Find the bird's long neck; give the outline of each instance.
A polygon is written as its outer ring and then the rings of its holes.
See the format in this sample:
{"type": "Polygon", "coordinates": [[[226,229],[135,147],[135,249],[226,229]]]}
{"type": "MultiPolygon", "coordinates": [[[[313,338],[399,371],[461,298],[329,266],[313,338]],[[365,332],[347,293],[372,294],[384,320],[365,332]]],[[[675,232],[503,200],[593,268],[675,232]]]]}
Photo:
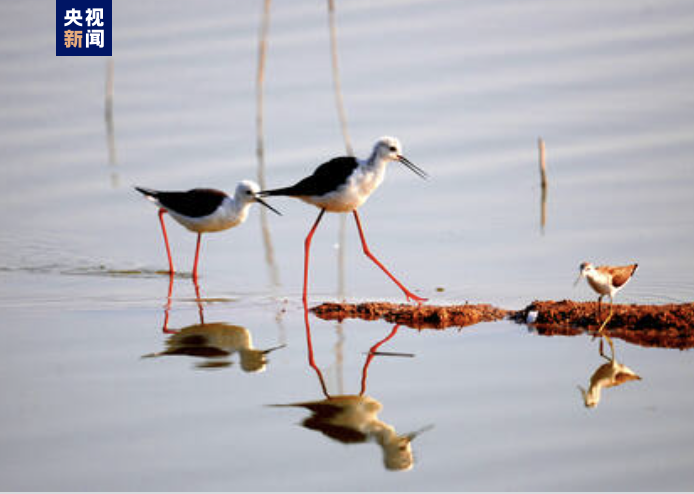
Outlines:
{"type": "Polygon", "coordinates": [[[384,175],[389,159],[384,158],[374,151],[371,155],[367,160],[359,160],[361,168],[368,172],[374,173],[378,175],[384,175]]]}
{"type": "Polygon", "coordinates": [[[586,391],[585,389],[581,388],[582,393],[585,405],[589,407],[595,407],[599,403],[601,396],[601,391],[603,386],[603,382],[595,383],[591,382],[589,389],[586,391]]]}
{"type": "Polygon", "coordinates": [[[224,208],[225,216],[230,223],[237,224],[244,221],[248,215],[248,213],[251,203],[238,200],[238,199],[233,200],[227,199],[224,203],[224,208]]]}
{"type": "Polygon", "coordinates": [[[234,209],[237,213],[241,214],[239,213],[247,212],[251,206],[252,202],[245,202],[237,200],[234,201],[234,209]]]}

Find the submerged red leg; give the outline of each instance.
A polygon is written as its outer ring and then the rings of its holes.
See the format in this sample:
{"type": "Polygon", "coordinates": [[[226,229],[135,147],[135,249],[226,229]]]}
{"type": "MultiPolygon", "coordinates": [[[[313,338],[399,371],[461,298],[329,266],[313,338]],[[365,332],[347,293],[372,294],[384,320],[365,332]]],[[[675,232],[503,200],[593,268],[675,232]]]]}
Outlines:
{"type": "Polygon", "coordinates": [[[200,324],[205,324],[204,318],[204,314],[203,303],[200,291],[200,288],[196,278],[194,278],[193,281],[196,297],[196,302],[198,306],[200,324]]]}
{"type": "Polygon", "coordinates": [[[400,324],[396,324],[391,331],[386,337],[375,344],[371,347],[368,354],[364,365],[362,370],[361,389],[359,395],[362,396],[366,393],[366,386],[368,373],[368,369],[375,354],[380,346],[394,337],[400,327],[400,324]]]}
{"type": "Polygon", "coordinates": [[[201,233],[198,233],[196,249],[193,269],[192,273],[193,279],[196,283],[197,285],[198,273],[198,263],[201,244],[201,233]]]}
{"type": "Polygon", "coordinates": [[[169,275],[169,284],[168,288],[167,301],[165,307],[165,316],[162,331],[167,334],[175,333],[177,331],[172,331],[168,329],[169,317],[171,306],[172,292],[173,288],[174,276],[172,271],[169,275]]]}
{"type": "Polygon", "coordinates": [[[384,271],[391,279],[404,293],[408,301],[413,300],[420,304],[427,300],[412,293],[389,272],[370,251],[365,239],[358,213],[355,209],[353,213],[357,226],[365,255],[384,271]]]}
{"type": "Polygon", "coordinates": [[[311,332],[308,309],[304,302],[304,315],[306,335],[307,351],[308,360],[309,364],[316,373],[319,379],[322,391],[326,398],[330,398],[323,375],[320,369],[317,365],[314,358],[314,353],[312,343],[311,332]]]}
{"type": "Polygon", "coordinates": [[[159,211],[159,217],[166,248],[167,255],[169,264],[169,271],[172,275],[175,271],[172,259],[170,247],[167,234],[164,220],[163,215],[167,212],[162,207],[159,211]]]}
{"type": "Polygon", "coordinates": [[[325,209],[322,209],[319,214],[310,231],[305,240],[305,251],[304,274],[303,293],[302,300],[305,307],[307,302],[307,289],[308,273],[309,261],[310,245],[315,231],[325,212],[325,209]]]}

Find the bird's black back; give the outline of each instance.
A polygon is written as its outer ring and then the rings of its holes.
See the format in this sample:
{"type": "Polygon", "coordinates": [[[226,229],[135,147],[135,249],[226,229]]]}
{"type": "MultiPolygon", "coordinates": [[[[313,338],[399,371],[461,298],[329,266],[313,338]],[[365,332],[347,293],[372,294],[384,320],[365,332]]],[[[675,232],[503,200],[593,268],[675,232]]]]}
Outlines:
{"type": "Polygon", "coordinates": [[[337,157],[317,167],[313,174],[303,179],[292,186],[283,188],[264,191],[260,192],[261,195],[274,196],[278,195],[291,196],[319,196],[324,195],[337,189],[346,182],[348,178],[359,165],[359,162],[353,157],[337,157]]]}
{"type": "Polygon", "coordinates": [[[220,206],[227,195],[222,191],[214,189],[198,188],[183,192],[179,191],[172,192],[168,191],[157,191],[136,187],[137,190],[146,195],[155,198],[163,208],[190,217],[202,217],[211,214],[220,206]]]}

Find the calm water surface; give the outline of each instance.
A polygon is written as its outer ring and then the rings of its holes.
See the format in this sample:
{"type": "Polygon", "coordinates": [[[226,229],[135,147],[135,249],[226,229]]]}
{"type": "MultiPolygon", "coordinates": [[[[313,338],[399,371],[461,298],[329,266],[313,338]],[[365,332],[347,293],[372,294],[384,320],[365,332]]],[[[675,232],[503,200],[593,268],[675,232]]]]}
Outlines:
{"type": "MultiPolygon", "coordinates": [[[[168,276],[155,210],[132,190],[131,185],[176,189],[210,185],[231,191],[238,180],[257,177],[255,84],[261,2],[139,2],[114,5],[114,143],[110,150],[104,113],[106,59],[55,58],[53,3],[5,1],[0,7],[0,332],[0,487],[6,490],[689,490],[694,483],[693,361],[691,352],[637,347],[615,340],[615,358],[642,378],[602,391],[597,407],[586,408],[580,391],[605,361],[590,336],[546,338],[506,321],[443,331],[418,331],[381,322],[325,322],[310,316],[311,354],[300,300],[303,240],[318,211],[295,200],[272,201],[285,215],[267,218],[275,261],[269,264],[258,211],[239,229],[207,237],[203,249],[200,305],[189,276],[195,237],[173,223],[169,231],[176,263],[185,273],[176,278],[167,321],[168,276]],[[380,343],[379,351],[399,354],[366,360],[369,349],[380,343]]],[[[668,303],[694,300],[694,94],[694,6],[688,1],[538,2],[337,2],[340,67],[350,132],[358,155],[367,154],[375,138],[387,133],[401,138],[406,155],[431,175],[425,183],[397,164],[361,212],[370,246],[406,284],[435,303],[486,302],[517,309],[536,299],[593,299],[587,285],[572,286],[580,261],[641,264],[636,278],[617,298],[624,303],[668,303]],[[546,139],[549,176],[546,228],[541,230],[537,138],[546,139]]],[[[273,2],[265,83],[265,136],[268,186],[287,185],[344,148],[334,105],[326,6],[319,2],[273,2]]],[[[311,300],[402,300],[398,289],[363,257],[352,221],[346,225],[343,294],[338,287],[339,217],[328,214],[313,242],[311,300]]]]}

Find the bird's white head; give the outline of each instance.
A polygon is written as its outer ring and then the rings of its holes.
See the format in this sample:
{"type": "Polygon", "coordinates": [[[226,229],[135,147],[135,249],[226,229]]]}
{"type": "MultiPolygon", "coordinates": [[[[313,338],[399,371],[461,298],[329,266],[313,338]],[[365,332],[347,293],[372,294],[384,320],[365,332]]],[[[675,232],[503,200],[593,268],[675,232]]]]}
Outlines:
{"type": "Polygon", "coordinates": [[[402,155],[402,148],[400,142],[396,137],[384,136],[379,139],[374,146],[371,161],[379,162],[382,161],[398,161],[407,167],[422,178],[426,178],[427,174],[421,169],[402,155]]]}
{"type": "Polygon", "coordinates": [[[596,270],[592,263],[588,262],[584,262],[580,264],[579,269],[579,275],[574,284],[575,286],[581,279],[582,278],[587,276],[596,270]]]}
{"type": "Polygon", "coordinates": [[[243,205],[249,204],[253,202],[257,202],[279,215],[281,215],[281,213],[271,206],[258,196],[260,189],[259,185],[253,181],[249,180],[242,180],[237,185],[234,196],[234,200],[243,205]]]}
{"type": "Polygon", "coordinates": [[[585,408],[596,408],[600,400],[600,388],[592,387],[588,390],[580,386],[577,386],[580,392],[584,402],[585,408]]]}
{"type": "Polygon", "coordinates": [[[373,153],[377,159],[383,159],[391,161],[399,161],[399,157],[402,153],[402,149],[400,141],[397,138],[388,136],[383,136],[375,143],[373,153]]]}
{"type": "Polygon", "coordinates": [[[255,201],[255,197],[260,190],[258,184],[253,181],[249,180],[243,180],[238,183],[235,191],[234,198],[240,202],[246,203],[255,201]]]}

